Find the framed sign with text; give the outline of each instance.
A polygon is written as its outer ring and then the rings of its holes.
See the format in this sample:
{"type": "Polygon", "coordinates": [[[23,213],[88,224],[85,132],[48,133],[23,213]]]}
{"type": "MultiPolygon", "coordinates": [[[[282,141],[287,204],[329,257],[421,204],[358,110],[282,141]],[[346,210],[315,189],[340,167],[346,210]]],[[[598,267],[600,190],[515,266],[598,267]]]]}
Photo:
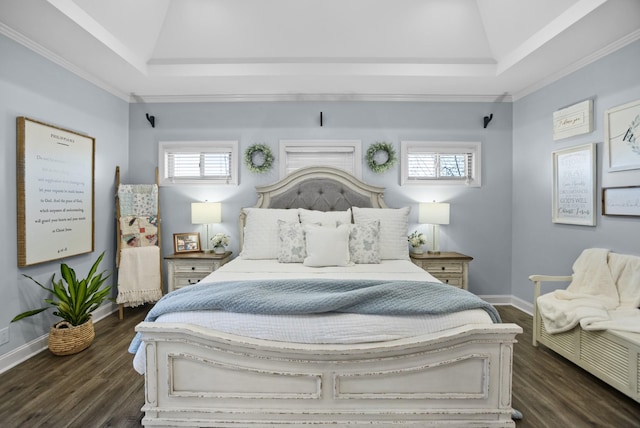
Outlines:
{"type": "Polygon", "coordinates": [[[640,216],[640,186],[627,186],[625,187],[619,187],[603,188],[602,195],[602,211],[603,215],[612,216],[640,216]]]}
{"type": "Polygon", "coordinates": [[[17,193],[18,197],[17,216],[17,236],[18,266],[22,267],[64,258],[94,251],[94,168],[95,138],[24,117],[17,117],[17,193]]]}
{"type": "Polygon", "coordinates": [[[609,164],[609,171],[620,171],[636,169],[640,169],[640,100],[610,109],[605,112],[605,139],[609,164]]]}
{"type": "Polygon", "coordinates": [[[581,102],[559,110],[553,113],[553,139],[557,140],[578,135],[592,132],[593,128],[593,100],[586,100],[581,102]]]}
{"type": "Polygon", "coordinates": [[[552,155],[553,161],[553,209],[552,222],[560,223],[589,226],[596,226],[596,195],[596,143],[591,143],[585,145],[554,151],[552,155]]]}

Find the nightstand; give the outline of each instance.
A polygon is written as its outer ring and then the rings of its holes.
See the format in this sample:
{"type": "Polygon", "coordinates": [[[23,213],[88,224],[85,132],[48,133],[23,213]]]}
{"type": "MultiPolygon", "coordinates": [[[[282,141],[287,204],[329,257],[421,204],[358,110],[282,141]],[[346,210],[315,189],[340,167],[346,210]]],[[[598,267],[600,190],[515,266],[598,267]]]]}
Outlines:
{"type": "Polygon", "coordinates": [[[196,253],[174,254],[166,257],[168,270],[168,292],[190,285],[196,284],[202,279],[225,264],[230,261],[232,252],[228,251],[222,254],[208,253],[196,253]]]}
{"type": "Polygon", "coordinates": [[[438,254],[431,254],[426,252],[421,254],[410,253],[411,261],[418,266],[425,270],[444,283],[467,290],[468,288],[468,266],[473,257],[454,252],[442,252],[438,254]]]}

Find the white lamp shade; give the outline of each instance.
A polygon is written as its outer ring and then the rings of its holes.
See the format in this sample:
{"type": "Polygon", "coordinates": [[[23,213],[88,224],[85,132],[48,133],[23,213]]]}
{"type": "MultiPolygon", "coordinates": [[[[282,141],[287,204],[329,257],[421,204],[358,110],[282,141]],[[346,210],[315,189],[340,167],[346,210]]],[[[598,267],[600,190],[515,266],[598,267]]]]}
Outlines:
{"type": "Polygon", "coordinates": [[[426,224],[434,224],[445,225],[450,223],[450,205],[447,203],[438,203],[435,202],[431,203],[421,203],[419,206],[419,223],[426,224]]]}
{"type": "Polygon", "coordinates": [[[221,223],[221,203],[217,202],[198,202],[191,204],[191,220],[192,224],[206,224],[221,223]]]}

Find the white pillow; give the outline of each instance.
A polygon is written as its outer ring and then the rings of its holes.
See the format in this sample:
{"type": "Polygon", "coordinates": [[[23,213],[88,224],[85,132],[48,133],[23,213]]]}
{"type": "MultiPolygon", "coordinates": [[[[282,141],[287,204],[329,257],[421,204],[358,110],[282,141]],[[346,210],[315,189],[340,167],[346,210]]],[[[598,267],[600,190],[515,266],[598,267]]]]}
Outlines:
{"type": "Polygon", "coordinates": [[[393,260],[397,259],[404,260],[409,260],[409,254],[407,242],[408,224],[408,216],[410,211],[410,207],[406,207],[398,209],[363,208],[353,207],[354,224],[359,224],[369,222],[373,220],[380,220],[380,258],[384,260],[393,260]]]}
{"type": "Polygon", "coordinates": [[[252,208],[244,208],[246,215],[246,220],[244,230],[244,237],[243,248],[239,256],[245,259],[277,259],[279,242],[278,233],[278,220],[282,220],[286,222],[299,222],[298,209],[274,209],[252,208]]]}
{"type": "Polygon", "coordinates": [[[303,227],[305,231],[306,251],[307,255],[304,260],[303,265],[313,267],[336,266],[347,266],[349,263],[349,224],[343,224],[337,227],[330,227],[314,225],[309,224],[303,227]]]}
{"type": "Polygon", "coordinates": [[[299,211],[300,221],[303,225],[310,224],[320,224],[323,226],[328,226],[335,227],[339,223],[343,223],[347,224],[351,223],[351,209],[344,211],[328,211],[326,212],[314,210],[309,210],[300,208],[299,211]]]}

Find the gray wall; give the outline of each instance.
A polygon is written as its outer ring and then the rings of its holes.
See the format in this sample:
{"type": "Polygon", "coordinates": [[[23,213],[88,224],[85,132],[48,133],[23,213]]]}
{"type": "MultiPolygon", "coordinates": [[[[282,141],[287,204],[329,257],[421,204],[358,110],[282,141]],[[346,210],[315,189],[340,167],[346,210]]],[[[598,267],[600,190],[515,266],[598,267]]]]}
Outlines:
{"type": "Polygon", "coordinates": [[[0,99],[2,181],[0,198],[3,202],[3,208],[0,212],[0,230],[4,230],[5,241],[0,259],[0,270],[3,276],[0,286],[2,297],[0,301],[0,329],[9,326],[10,342],[0,346],[0,355],[15,349],[47,333],[56,318],[51,315],[52,310],[10,325],[10,320],[20,312],[45,306],[43,300],[47,295],[22,275],[27,274],[46,284],[55,271],[59,277],[59,261],[46,263],[24,268],[17,268],[16,230],[17,226],[16,153],[16,117],[24,116],[90,135],[96,139],[95,191],[95,252],[61,260],[77,270],[78,274],[85,275],[102,250],[107,253],[100,268],[112,271],[114,267],[114,173],[116,165],[128,166],[128,103],[102,90],[5,37],[0,35],[0,99]]]}
{"type": "MultiPolygon", "coordinates": [[[[640,185],[640,170],[624,172],[608,172],[603,160],[605,150],[604,137],[604,114],[607,109],[640,99],[640,42],[636,42],[514,103],[513,110],[513,265],[512,269],[513,295],[531,303],[533,294],[532,288],[527,278],[532,274],[570,274],[572,263],[583,249],[591,247],[609,248],[614,251],[640,255],[640,218],[601,216],[601,186],[640,185]],[[551,223],[552,205],[552,151],[588,143],[597,143],[597,227],[557,224],[551,223]],[[554,111],[589,98],[594,100],[594,132],[556,141],[553,140],[552,115],[554,111]]],[[[549,285],[547,290],[553,289],[554,285],[549,285]]]]}
{"type": "MultiPolygon", "coordinates": [[[[229,103],[131,104],[130,129],[130,169],[128,178],[136,182],[153,183],[159,141],[238,140],[241,153],[252,143],[267,143],[277,157],[279,139],[360,139],[364,153],[370,144],[380,141],[393,142],[399,154],[401,140],[481,141],[483,162],[482,187],[448,186],[400,186],[399,166],[378,176],[363,166],[363,181],[386,188],[386,203],[392,207],[411,206],[410,229],[417,228],[417,202],[446,201],[451,202],[451,225],[441,227],[441,249],[461,252],[474,257],[470,270],[470,290],[483,295],[510,294],[511,222],[511,148],[512,112],[510,103],[463,103],[285,102],[281,103],[229,103]],[[483,129],[483,116],[493,112],[494,118],[487,129],[483,129]],[[156,117],[156,127],[152,129],[145,117],[146,112],[156,117]],[[324,127],[319,126],[319,115],[322,110],[324,127]]],[[[274,168],[265,175],[252,174],[241,164],[239,186],[197,186],[163,187],[160,192],[162,216],[163,254],[172,254],[172,234],[179,232],[200,231],[199,226],[190,224],[190,202],[206,200],[223,202],[223,224],[215,227],[215,231],[224,231],[232,236],[231,249],[237,254],[237,216],[241,207],[254,205],[256,201],[255,186],[269,184],[278,180],[278,161],[276,157],[274,168]]]]}

